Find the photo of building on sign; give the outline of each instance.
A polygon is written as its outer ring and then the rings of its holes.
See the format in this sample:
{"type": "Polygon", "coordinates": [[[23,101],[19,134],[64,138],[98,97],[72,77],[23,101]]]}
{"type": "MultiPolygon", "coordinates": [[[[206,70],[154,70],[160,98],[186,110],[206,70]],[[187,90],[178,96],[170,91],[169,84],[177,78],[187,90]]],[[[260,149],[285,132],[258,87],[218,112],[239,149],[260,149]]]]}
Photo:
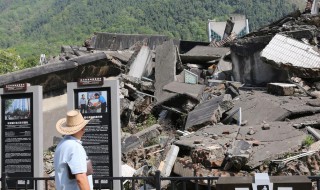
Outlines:
{"type": "Polygon", "coordinates": [[[6,99],[5,102],[5,120],[17,120],[26,119],[30,119],[31,115],[30,108],[30,98],[22,98],[18,99],[6,99]]]}

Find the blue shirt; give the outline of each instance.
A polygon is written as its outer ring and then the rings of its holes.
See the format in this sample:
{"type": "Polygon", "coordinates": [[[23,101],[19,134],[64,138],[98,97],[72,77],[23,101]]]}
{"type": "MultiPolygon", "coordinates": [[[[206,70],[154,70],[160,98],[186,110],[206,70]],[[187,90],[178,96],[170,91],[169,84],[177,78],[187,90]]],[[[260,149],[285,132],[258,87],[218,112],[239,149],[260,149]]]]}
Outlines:
{"type": "Polygon", "coordinates": [[[100,95],[99,98],[99,102],[103,103],[107,102],[106,101],[104,97],[100,95]]]}
{"type": "MultiPolygon", "coordinates": [[[[85,151],[81,143],[81,141],[72,136],[67,135],[63,139],[57,146],[54,156],[55,179],[56,189],[59,190],[79,190],[78,183],[77,185],[76,179],[69,179],[68,175],[68,171],[67,164],[68,164],[71,170],[72,174],[85,173],[87,172],[87,166],[86,162],[87,156],[85,151]]],[[[90,185],[90,189],[93,189],[92,176],[90,175],[88,179],[90,185]]]]}
{"type": "Polygon", "coordinates": [[[86,104],[86,99],[85,98],[81,98],[80,100],[80,104],[86,104]]]}

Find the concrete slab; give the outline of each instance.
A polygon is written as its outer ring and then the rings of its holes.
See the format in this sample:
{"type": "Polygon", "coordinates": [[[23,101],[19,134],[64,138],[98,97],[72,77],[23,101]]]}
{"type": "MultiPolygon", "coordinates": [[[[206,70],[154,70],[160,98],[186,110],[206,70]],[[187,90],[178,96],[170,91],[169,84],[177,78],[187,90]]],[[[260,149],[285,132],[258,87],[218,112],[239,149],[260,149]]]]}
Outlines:
{"type": "Polygon", "coordinates": [[[191,84],[175,82],[171,82],[163,87],[163,90],[180,94],[186,94],[190,95],[195,98],[198,98],[202,93],[205,87],[205,85],[191,84]]]}
{"type": "Polygon", "coordinates": [[[152,66],[151,61],[152,63],[152,57],[150,48],[147,46],[142,46],[137,56],[133,62],[130,67],[130,71],[129,71],[128,75],[133,77],[140,78],[143,76],[147,76],[151,74],[152,70],[152,66]]]}
{"type": "Polygon", "coordinates": [[[94,48],[100,50],[121,50],[128,49],[132,46],[138,42],[146,41],[148,45],[151,49],[155,49],[156,46],[161,44],[169,39],[167,36],[159,35],[149,35],[129,34],[122,34],[110,33],[106,33],[100,32],[102,33],[96,33],[94,37],[92,39],[92,43],[94,48]]]}
{"type": "Polygon", "coordinates": [[[279,68],[286,69],[293,73],[297,76],[303,78],[315,78],[319,76],[320,66],[320,54],[313,46],[309,45],[297,40],[280,34],[276,34],[272,39],[269,44],[265,47],[261,53],[261,59],[267,63],[274,65],[279,68]]]}
{"type": "MultiPolygon", "coordinates": [[[[280,98],[266,93],[262,91],[241,91],[239,96],[233,100],[234,106],[231,110],[226,113],[231,114],[232,113],[241,107],[242,111],[242,120],[247,120],[249,125],[259,124],[264,121],[279,121],[285,118],[290,115],[290,111],[286,109],[281,107],[281,103],[276,99],[280,98]]],[[[237,120],[236,116],[232,117],[237,120]]]]}
{"type": "Polygon", "coordinates": [[[293,95],[295,91],[296,85],[292,84],[280,83],[269,83],[267,86],[267,91],[272,94],[276,95],[285,96],[289,96],[293,95]]]}
{"type": "Polygon", "coordinates": [[[116,58],[123,62],[126,62],[127,63],[130,59],[134,52],[134,51],[125,50],[123,51],[102,51],[106,54],[116,58]]]}
{"type": "Polygon", "coordinates": [[[212,98],[212,99],[199,104],[195,109],[188,114],[188,117],[186,122],[185,129],[194,128],[198,128],[203,126],[212,124],[217,123],[220,121],[220,117],[222,116],[222,111],[219,104],[223,101],[223,96],[218,96],[220,97],[212,98]]]}
{"type": "Polygon", "coordinates": [[[184,54],[182,54],[180,55],[182,63],[198,63],[198,64],[220,59],[223,56],[231,49],[227,48],[216,47],[204,46],[195,46],[195,47],[191,49],[191,50],[184,54]]]}
{"type": "Polygon", "coordinates": [[[189,135],[180,137],[181,138],[173,143],[181,148],[179,149],[190,150],[191,150],[197,147],[209,147],[214,146],[218,144],[222,146],[232,143],[233,139],[237,136],[238,126],[232,125],[216,125],[212,126],[208,126],[204,127],[193,133],[189,135]],[[195,144],[196,141],[201,142],[200,144],[195,144]]]}
{"type": "Polygon", "coordinates": [[[210,56],[214,55],[215,56],[219,56],[221,57],[227,54],[230,50],[230,48],[223,47],[219,47],[203,46],[196,46],[186,53],[185,54],[185,55],[196,56],[202,55],[206,56],[210,56]]]}
{"type": "Polygon", "coordinates": [[[170,83],[171,82],[176,81],[176,66],[177,58],[176,49],[172,40],[165,42],[163,45],[157,46],[156,50],[156,54],[155,75],[155,90],[156,88],[155,95],[158,101],[160,101],[168,98],[173,96],[174,94],[175,93],[166,92],[162,89],[165,85],[170,83]]]}
{"type": "Polygon", "coordinates": [[[302,131],[298,130],[294,128],[292,123],[288,122],[271,122],[267,124],[270,126],[270,130],[262,130],[263,124],[259,125],[254,125],[241,127],[237,139],[255,140],[260,142],[259,146],[254,146],[252,150],[252,154],[250,156],[248,164],[249,167],[254,168],[260,165],[265,161],[276,159],[283,157],[287,153],[292,153],[300,148],[302,144],[302,141],[306,138],[307,134],[302,131]],[[250,129],[256,130],[254,134],[248,135],[247,134],[250,129]]]}

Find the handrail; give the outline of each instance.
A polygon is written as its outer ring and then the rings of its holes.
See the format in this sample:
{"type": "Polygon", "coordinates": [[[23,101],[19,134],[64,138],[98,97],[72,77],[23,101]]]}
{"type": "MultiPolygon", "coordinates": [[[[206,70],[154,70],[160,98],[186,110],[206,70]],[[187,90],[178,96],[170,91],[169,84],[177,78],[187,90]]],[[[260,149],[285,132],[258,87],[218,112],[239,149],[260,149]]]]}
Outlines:
{"type": "MultiPolygon", "coordinates": [[[[195,189],[199,189],[199,185],[207,186],[207,190],[211,189],[213,182],[219,179],[219,177],[214,176],[210,176],[178,177],[161,177],[160,171],[156,171],[154,176],[142,177],[106,177],[108,176],[102,177],[95,177],[92,179],[100,181],[100,187],[97,189],[101,189],[101,180],[109,180],[111,181],[120,180],[121,184],[121,190],[125,189],[124,188],[123,182],[128,181],[132,181],[132,188],[137,182],[137,180],[143,180],[144,189],[146,189],[146,181],[153,181],[156,190],[161,190],[161,182],[166,181],[171,181],[173,185],[181,181],[184,188],[182,189],[186,190],[186,183],[189,181],[193,181],[194,185],[195,185],[195,189]]],[[[31,180],[34,185],[34,189],[38,189],[37,182],[41,181],[45,181],[45,189],[48,190],[48,181],[54,181],[54,177],[7,177],[3,172],[1,179],[0,177],[1,183],[1,190],[8,190],[7,184],[8,180],[13,180],[17,182],[19,180],[26,181],[31,180]]],[[[317,185],[317,190],[320,190],[320,176],[307,176],[311,181],[315,181],[317,185]]],[[[28,185],[24,185],[26,186],[22,188],[20,187],[15,189],[28,189],[28,185]]],[[[113,189],[112,187],[109,189],[113,189]]]]}

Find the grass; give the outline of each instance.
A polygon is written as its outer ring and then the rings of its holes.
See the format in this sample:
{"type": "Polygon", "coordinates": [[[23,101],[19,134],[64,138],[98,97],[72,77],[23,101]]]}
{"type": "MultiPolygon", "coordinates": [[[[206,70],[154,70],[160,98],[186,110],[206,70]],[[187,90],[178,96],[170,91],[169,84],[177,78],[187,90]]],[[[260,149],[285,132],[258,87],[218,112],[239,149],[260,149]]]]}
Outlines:
{"type": "Polygon", "coordinates": [[[313,136],[309,135],[303,140],[302,145],[303,145],[308,147],[316,141],[314,139],[313,136]]]}

